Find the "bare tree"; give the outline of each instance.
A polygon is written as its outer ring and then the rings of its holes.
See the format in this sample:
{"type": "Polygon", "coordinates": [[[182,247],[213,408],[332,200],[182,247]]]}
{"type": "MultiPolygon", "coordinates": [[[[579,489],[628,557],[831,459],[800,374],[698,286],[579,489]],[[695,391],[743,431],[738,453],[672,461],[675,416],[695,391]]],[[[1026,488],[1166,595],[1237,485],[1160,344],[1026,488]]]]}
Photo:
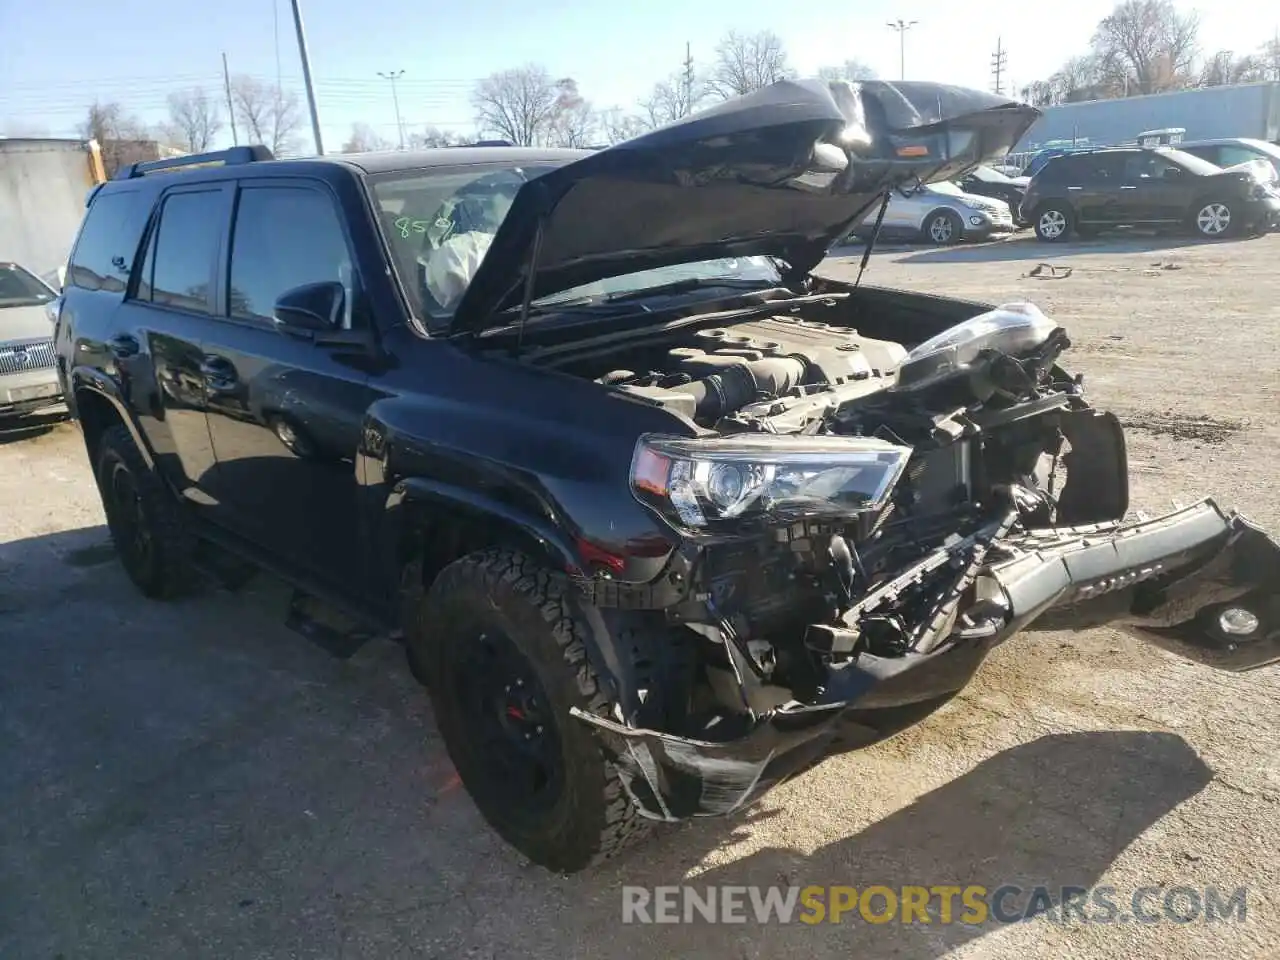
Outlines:
{"type": "Polygon", "coordinates": [[[659,127],[680,119],[694,112],[705,97],[707,91],[703,83],[689,71],[680,71],[655,84],[648,97],[640,101],[640,106],[647,124],[651,127],[659,127]]]}
{"type": "Polygon", "coordinates": [[[1180,14],[1171,0],[1121,0],[1110,14],[1099,23],[1093,38],[1094,51],[1107,73],[1119,74],[1129,94],[1148,94],[1187,86],[1192,80],[1193,61],[1197,52],[1198,16],[1194,13],[1180,14]]]}
{"type": "Polygon", "coordinates": [[[429,124],[419,132],[412,132],[408,134],[407,139],[409,146],[414,149],[430,149],[470,144],[476,141],[476,137],[443,130],[429,124]]]}
{"type": "Polygon", "coordinates": [[[545,68],[536,64],[527,64],[520,67],[497,72],[478,82],[471,97],[478,127],[483,132],[492,133],[517,145],[528,146],[540,143],[557,108],[561,92],[545,68]]]}
{"type": "Polygon", "coordinates": [[[298,148],[298,135],[302,125],[302,114],[297,96],[293,91],[261,82],[249,76],[238,76],[231,80],[231,98],[237,121],[250,141],[266,145],[276,155],[292,152],[298,148]]]}
{"type": "Polygon", "coordinates": [[[133,161],[138,143],[150,139],[150,135],[144,123],[128,112],[117,102],[104,102],[95,101],[89,108],[85,119],[78,128],[83,138],[96,140],[100,148],[105,172],[108,177],[112,176],[121,165],[133,161]]]}
{"type": "Polygon", "coordinates": [[[641,135],[647,132],[655,126],[646,117],[625,111],[618,107],[613,107],[598,113],[598,119],[601,136],[605,143],[612,145],[641,135]]]}
{"type": "Polygon", "coordinates": [[[1207,59],[1201,69],[1199,77],[1199,86],[1206,87],[1260,81],[1268,79],[1268,65],[1262,56],[1247,55],[1238,57],[1231,51],[1222,50],[1215,53],[1207,59]]]}
{"type": "Polygon", "coordinates": [[[568,148],[583,148],[593,144],[598,126],[598,118],[592,105],[580,94],[576,81],[571,78],[563,78],[555,82],[557,94],[553,110],[547,122],[543,139],[550,146],[568,148]]]}
{"type": "Polygon", "coordinates": [[[819,78],[829,81],[842,80],[853,82],[878,79],[875,71],[867,65],[855,59],[851,59],[838,66],[829,66],[820,68],[817,74],[819,78]]]}
{"type": "Polygon", "coordinates": [[[340,153],[358,153],[388,150],[392,149],[392,144],[380,135],[367,123],[355,122],[352,126],[349,138],[345,141],[340,149],[340,153]]]}
{"type": "Polygon", "coordinates": [[[1264,65],[1266,72],[1265,80],[1280,81],[1280,35],[1266,42],[1261,49],[1259,56],[1264,65]]]}
{"type": "Polygon", "coordinates": [[[715,60],[707,83],[711,92],[723,99],[750,93],[775,82],[795,75],[789,64],[781,38],[771,31],[766,30],[752,34],[743,34],[732,30],[722,38],[715,49],[715,60]]]}
{"type": "Polygon", "coordinates": [[[217,97],[210,97],[203,88],[196,87],[187,90],[171,93],[168,98],[168,121],[163,127],[165,135],[175,146],[193,153],[205,151],[211,146],[223,127],[222,107],[217,97]]]}

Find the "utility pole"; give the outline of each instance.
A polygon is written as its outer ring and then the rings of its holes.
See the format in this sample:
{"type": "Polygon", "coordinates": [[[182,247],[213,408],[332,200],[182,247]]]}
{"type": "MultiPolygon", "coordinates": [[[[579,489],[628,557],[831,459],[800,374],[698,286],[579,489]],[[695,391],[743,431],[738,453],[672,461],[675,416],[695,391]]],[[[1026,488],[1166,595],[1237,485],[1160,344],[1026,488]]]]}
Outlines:
{"type": "Polygon", "coordinates": [[[695,81],[694,70],[694,63],[691,53],[691,44],[686,42],[686,56],[683,67],[682,83],[684,88],[683,105],[684,116],[691,113],[693,104],[693,93],[695,81]]]}
{"type": "Polygon", "coordinates": [[[1004,91],[1002,84],[1002,79],[1007,66],[1007,52],[1002,46],[1002,38],[998,37],[996,49],[992,56],[991,66],[994,83],[993,92],[998,95],[1002,95],[1004,91]]]}
{"type": "Polygon", "coordinates": [[[905,81],[905,34],[910,28],[918,23],[916,20],[906,21],[899,19],[898,20],[886,23],[890,28],[898,32],[900,41],[900,79],[905,81]]]}
{"type": "Polygon", "coordinates": [[[300,58],[311,121],[316,154],[320,156],[324,155],[322,136],[313,84],[302,16],[300,8],[300,0],[291,0],[300,58]]]}
{"type": "Polygon", "coordinates": [[[233,140],[233,145],[238,146],[238,135],[236,126],[234,105],[232,100],[226,52],[222,52],[222,57],[224,80],[224,88],[228,110],[228,114],[233,140]]]}
{"type": "Polygon", "coordinates": [[[378,72],[378,76],[389,81],[391,86],[400,150],[405,150],[404,132],[398,103],[397,80],[404,75],[404,69],[388,72],[378,72]]]}

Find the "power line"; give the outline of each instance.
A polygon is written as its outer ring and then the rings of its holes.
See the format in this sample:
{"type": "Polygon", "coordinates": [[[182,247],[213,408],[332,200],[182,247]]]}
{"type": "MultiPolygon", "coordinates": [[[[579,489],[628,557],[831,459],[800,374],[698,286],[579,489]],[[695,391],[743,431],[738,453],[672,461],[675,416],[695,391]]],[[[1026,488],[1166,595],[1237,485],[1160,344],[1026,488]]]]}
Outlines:
{"type": "Polygon", "coordinates": [[[992,55],[991,66],[993,78],[993,92],[998,95],[1003,95],[1004,91],[1002,84],[1002,79],[1007,68],[1007,52],[1002,46],[1002,38],[998,37],[996,49],[992,55]]]}

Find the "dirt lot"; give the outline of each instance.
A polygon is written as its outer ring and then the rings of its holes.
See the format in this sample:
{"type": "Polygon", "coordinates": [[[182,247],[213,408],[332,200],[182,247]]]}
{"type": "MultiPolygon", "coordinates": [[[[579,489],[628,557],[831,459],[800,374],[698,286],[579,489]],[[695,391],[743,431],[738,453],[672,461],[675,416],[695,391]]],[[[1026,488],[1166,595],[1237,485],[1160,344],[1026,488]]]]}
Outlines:
{"type": "MultiPolygon", "coordinates": [[[[921,725],[875,748],[835,757],[772,794],[744,818],[672,828],[637,855],[589,875],[564,880],[523,864],[488,831],[454,778],[423,697],[391,642],[376,642],[342,662],[282,626],[286,591],[265,578],[235,597],[215,590],[170,607],[140,601],[113,560],[77,432],[65,426],[0,446],[0,862],[0,956],[19,958],[658,957],[1274,957],[1280,937],[1280,669],[1237,677],[1186,664],[1113,632],[1028,635],[1001,648],[965,694],[921,725]],[[620,927],[621,885],[709,884],[1113,885],[1123,906],[1136,886],[1249,887],[1247,922],[1057,924],[1045,918],[1013,926],[865,924],[620,927]]],[[[1136,505],[1156,512],[1211,492],[1280,530],[1280,490],[1272,475],[1280,437],[1280,235],[1213,246],[1136,239],[1054,249],[1023,240],[976,248],[878,253],[866,281],[994,300],[1033,298],[1073,332],[1070,363],[1085,375],[1093,397],[1129,422],[1136,505]],[[1056,281],[1027,275],[1048,254],[1074,273],[1056,281]]],[[[827,270],[847,276],[854,258],[832,260],[827,270]]]]}

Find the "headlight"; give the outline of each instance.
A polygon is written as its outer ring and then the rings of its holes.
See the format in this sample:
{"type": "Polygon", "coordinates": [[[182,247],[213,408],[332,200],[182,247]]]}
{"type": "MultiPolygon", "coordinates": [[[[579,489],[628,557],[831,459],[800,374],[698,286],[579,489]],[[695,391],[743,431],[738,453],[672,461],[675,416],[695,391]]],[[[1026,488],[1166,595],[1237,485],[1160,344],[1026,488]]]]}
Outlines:
{"type": "Polygon", "coordinates": [[[968,368],[982,351],[991,350],[1015,356],[1043,345],[1057,325],[1032,303],[1013,303],[1003,305],[952,327],[912,349],[900,364],[897,389],[914,389],[937,382],[968,368]]]}
{"type": "Polygon", "coordinates": [[[762,436],[691,439],[647,434],[638,441],[632,464],[631,483],[635,496],[677,526],[698,531],[759,524],[773,525],[807,518],[849,516],[883,507],[910,457],[911,449],[873,438],[762,436]]]}

